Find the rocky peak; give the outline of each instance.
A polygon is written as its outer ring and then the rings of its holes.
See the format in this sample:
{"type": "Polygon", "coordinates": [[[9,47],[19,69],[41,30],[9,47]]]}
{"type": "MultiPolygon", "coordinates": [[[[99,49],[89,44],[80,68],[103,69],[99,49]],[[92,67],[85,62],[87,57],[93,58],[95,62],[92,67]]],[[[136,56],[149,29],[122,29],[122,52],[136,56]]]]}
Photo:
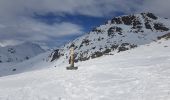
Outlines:
{"type": "Polygon", "coordinates": [[[122,51],[128,50],[140,46],[138,45],[143,45],[151,42],[158,39],[158,37],[162,36],[169,32],[170,26],[170,20],[168,19],[158,17],[152,13],[142,13],[138,14],[135,14],[122,16],[116,17],[113,18],[106,23],[95,28],[90,32],[79,38],[78,38],[71,42],[65,45],[52,53],[53,54],[52,59],[51,61],[55,61],[56,59],[60,59],[60,57],[64,57],[64,59],[69,59],[69,48],[73,43],[75,47],[75,58],[76,62],[78,61],[82,61],[95,58],[107,54],[113,54],[118,53],[122,51]]]}
{"type": "Polygon", "coordinates": [[[128,25],[132,26],[132,29],[137,29],[136,33],[137,32],[144,32],[141,30],[144,26],[146,29],[149,29],[153,31],[153,30],[162,31],[168,31],[169,29],[170,28],[166,28],[162,23],[153,22],[155,21],[159,18],[158,17],[152,13],[148,13],[150,12],[146,13],[142,13],[138,14],[128,15],[123,16],[115,17],[112,19],[110,24],[121,24],[128,25]]]}

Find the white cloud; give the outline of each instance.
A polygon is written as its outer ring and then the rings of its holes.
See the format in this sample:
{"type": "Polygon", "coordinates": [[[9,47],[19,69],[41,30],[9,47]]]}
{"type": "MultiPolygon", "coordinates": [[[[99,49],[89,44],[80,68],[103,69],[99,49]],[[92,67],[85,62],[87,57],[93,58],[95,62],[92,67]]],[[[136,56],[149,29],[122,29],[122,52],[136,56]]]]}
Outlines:
{"type": "Polygon", "coordinates": [[[169,6],[170,0],[13,0],[13,2],[10,1],[12,0],[1,0],[0,3],[0,15],[1,17],[5,16],[7,18],[17,18],[20,16],[28,16],[34,14],[35,12],[41,14],[45,14],[49,12],[51,12],[60,15],[67,13],[65,14],[76,14],[93,16],[97,17],[101,17],[105,16],[114,15],[115,12],[118,12],[131,13],[135,11],[152,11],[156,13],[160,13],[164,15],[169,15],[167,12],[170,7],[169,6]]]}
{"type": "Polygon", "coordinates": [[[56,38],[64,36],[73,35],[78,35],[82,34],[82,28],[78,25],[67,22],[58,23],[51,25],[46,24],[32,19],[27,19],[23,18],[25,19],[19,19],[21,20],[15,23],[17,24],[13,23],[9,24],[11,25],[2,25],[5,27],[0,27],[0,40],[7,40],[14,39],[22,41],[45,41],[50,39],[51,38],[56,38]]]}
{"type": "Polygon", "coordinates": [[[14,0],[14,2],[11,2],[11,0],[1,0],[0,3],[0,7],[2,8],[0,11],[0,13],[10,14],[15,15],[15,14],[20,15],[25,15],[32,14],[35,12],[42,14],[44,14],[48,12],[52,12],[58,14],[66,13],[69,14],[79,14],[84,15],[95,16],[99,17],[102,16],[109,15],[115,11],[121,11],[128,12],[132,10],[130,9],[138,5],[139,5],[137,1],[136,3],[137,0],[98,0],[24,0],[26,1],[20,0],[14,0]]]}

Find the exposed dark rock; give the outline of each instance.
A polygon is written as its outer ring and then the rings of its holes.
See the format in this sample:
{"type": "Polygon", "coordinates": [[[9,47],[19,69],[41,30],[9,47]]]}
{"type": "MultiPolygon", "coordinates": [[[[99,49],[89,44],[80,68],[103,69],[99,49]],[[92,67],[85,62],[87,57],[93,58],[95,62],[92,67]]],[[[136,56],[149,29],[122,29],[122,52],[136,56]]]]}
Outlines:
{"type": "Polygon", "coordinates": [[[151,24],[150,26],[149,22],[145,22],[145,25],[146,29],[151,29],[152,31],[151,24]]]}
{"type": "Polygon", "coordinates": [[[124,46],[120,46],[118,49],[118,52],[129,50],[130,49],[124,46]]]}
{"type": "Polygon", "coordinates": [[[138,46],[134,44],[133,44],[129,46],[131,47],[129,48],[136,48],[138,46]]]}
{"type": "Polygon", "coordinates": [[[122,33],[118,33],[120,35],[124,35],[122,33]]]}
{"type": "Polygon", "coordinates": [[[168,40],[169,38],[170,40],[170,33],[168,33],[162,36],[158,37],[159,40],[163,38],[168,40]]]}
{"type": "Polygon", "coordinates": [[[77,49],[79,47],[77,46],[76,45],[74,49],[77,49]]]}
{"type": "Polygon", "coordinates": [[[142,24],[137,18],[133,20],[133,27],[139,26],[143,25],[142,24]]]}
{"type": "Polygon", "coordinates": [[[121,18],[113,18],[111,21],[112,24],[122,24],[121,18]]]}
{"type": "Polygon", "coordinates": [[[79,47],[79,50],[83,45],[82,43],[79,47]]]}
{"type": "Polygon", "coordinates": [[[114,26],[116,27],[113,27],[109,28],[108,32],[108,36],[112,36],[116,33],[114,32],[122,33],[122,28],[118,27],[114,26]]]}
{"type": "Polygon", "coordinates": [[[134,15],[129,15],[131,16],[124,16],[122,17],[122,21],[123,21],[125,25],[132,25],[133,20],[136,18],[134,15]]]}
{"type": "Polygon", "coordinates": [[[24,58],[27,60],[30,58],[27,56],[24,58]]]}
{"type": "Polygon", "coordinates": [[[103,48],[98,49],[101,51],[103,48]]]}
{"type": "MultiPolygon", "coordinates": [[[[148,17],[146,17],[147,15],[147,13],[141,13],[142,16],[145,22],[144,25],[145,23],[145,28],[148,29],[153,30],[150,23],[151,23],[151,20],[148,19],[148,17]]],[[[152,16],[150,14],[148,16],[152,16]]]]}
{"type": "Polygon", "coordinates": [[[101,41],[101,38],[99,36],[98,41],[101,41]]]}
{"type": "Polygon", "coordinates": [[[100,57],[104,54],[103,53],[98,51],[96,52],[93,54],[92,54],[91,58],[95,58],[100,57]]]}
{"type": "Polygon", "coordinates": [[[137,45],[128,43],[122,43],[118,49],[118,52],[129,50],[129,49],[137,47],[137,45]]]}
{"type": "Polygon", "coordinates": [[[92,49],[95,49],[97,47],[92,47],[92,49]]]}
{"type": "Polygon", "coordinates": [[[93,28],[92,31],[93,32],[101,33],[103,31],[96,28],[93,28]]]}
{"type": "Polygon", "coordinates": [[[84,39],[81,44],[85,44],[86,46],[90,44],[88,43],[91,42],[87,39],[84,39]]]}
{"type": "Polygon", "coordinates": [[[147,13],[146,15],[151,18],[155,20],[158,18],[152,13],[147,13]]]}
{"type": "Polygon", "coordinates": [[[130,45],[129,43],[122,43],[121,46],[125,46],[130,45]]]}
{"type": "Polygon", "coordinates": [[[12,71],[16,71],[16,69],[12,69],[12,71]]]}
{"type": "Polygon", "coordinates": [[[143,27],[141,26],[136,26],[137,29],[141,29],[143,27]]]}
{"type": "Polygon", "coordinates": [[[69,48],[75,47],[75,45],[76,44],[72,43],[69,48]]]}
{"type": "Polygon", "coordinates": [[[142,31],[143,26],[142,28],[142,23],[137,19],[139,18],[135,18],[133,21],[133,22],[132,26],[133,24],[132,30],[133,28],[133,32],[138,33],[138,32],[142,32],[143,30],[142,31]]]}
{"type": "Polygon", "coordinates": [[[59,49],[56,49],[54,52],[51,62],[59,58],[61,55],[59,52],[59,49]]]}
{"type": "Polygon", "coordinates": [[[160,23],[156,23],[155,22],[154,27],[156,30],[164,31],[168,31],[169,29],[162,24],[160,23]]]}
{"type": "Polygon", "coordinates": [[[112,50],[116,50],[117,49],[119,45],[112,45],[111,48],[112,50]]]}
{"type": "Polygon", "coordinates": [[[89,45],[90,41],[87,39],[83,39],[82,43],[80,44],[79,49],[83,46],[84,43],[86,46],[89,45]]]}
{"type": "Polygon", "coordinates": [[[145,19],[146,19],[145,15],[147,14],[145,13],[141,13],[142,17],[145,19]]]}
{"type": "Polygon", "coordinates": [[[107,49],[102,53],[105,54],[111,52],[111,49],[107,49]]]}

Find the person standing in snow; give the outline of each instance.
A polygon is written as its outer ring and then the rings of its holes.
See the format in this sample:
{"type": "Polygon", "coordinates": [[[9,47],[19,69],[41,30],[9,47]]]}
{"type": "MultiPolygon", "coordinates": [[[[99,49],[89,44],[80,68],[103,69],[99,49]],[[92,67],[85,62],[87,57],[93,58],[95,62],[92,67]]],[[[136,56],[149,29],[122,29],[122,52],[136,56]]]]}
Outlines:
{"type": "Polygon", "coordinates": [[[74,70],[78,69],[78,67],[74,67],[74,46],[73,43],[70,47],[70,53],[69,62],[70,66],[66,68],[68,69],[66,70],[74,70]]]}

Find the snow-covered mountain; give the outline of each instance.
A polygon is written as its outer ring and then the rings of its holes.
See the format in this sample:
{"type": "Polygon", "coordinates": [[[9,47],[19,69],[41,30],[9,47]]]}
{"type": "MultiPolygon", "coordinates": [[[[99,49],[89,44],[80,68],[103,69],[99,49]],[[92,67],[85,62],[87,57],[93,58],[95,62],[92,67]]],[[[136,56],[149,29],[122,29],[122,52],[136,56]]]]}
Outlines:
{"type": "MultiPolygon", "coordinates": [[[[48,69],[38,70],[19,74],[2,77],[0,77],[0,100],[170,100],[170,33],[159,38],[158,42],[152,42],[152,43],[140,46],[137,48],[123,52],[118,53],[114,55],[109,55],[98,58],[76,63],[79,68],[75,71],[69,71],[64,68],[69,64],[64,64],[60,65],[57,63],[61,60],[50,62],[54,64],[48,65],[44,65],[44,63],[38,64],[37,63],[37,67],[42,66],[51,67],[48,69]]],[[[36,63],[38,59],[34,59],[36,63]]]]}
{"type": "Polygon", "coordinates": [[[148,44],[158,39],[158,37],[162,36],[170,32],[170,20],[166,18],[162,18],[155,15],[151,13],[141,13],[139,14],[128,15],[116,17],[108,21],[103,25],[101,25],[95,28],[87,34],[74,40],[58,49],[55,50],[51,55],[51,61],[55,61],[59,59],[63,59],[63,62],[68,61],[69,57],[69,48],[72,46],[76,47],[75,48],[75,60],[76,62],[80,61],[84,61],[93,58],[99,57],[106,54],[114,54],[137,47],[141,45],[148,44]]]}
{"type": "Polygon", "coordinates": [[[0,63],[16,63],[24,61],[29,59],[41,53],[45,52],[39,45],[28,42],[25,42],[25,43],[14,46],[12,46],[0,47],[0,63]]]}
{"type": "MultiPolygon", "coordinates": [[[[104,25],[99,26],[89,33],[67,44],[51,53],[51,51],[46,52],[20,63],[8,66],[4,63],[2,67],[0,67],[0,76],[0,100],[169,100],[170,98],[170,35],[170,20],[163,18],[157,17],[151,13],[142,13],[140,14],[117,17],[109,21],[104,25]],[[69,66],[68,62],[69,50],[70,46],[74,46],[76,54],[76,61],[80,61],[74,64],[79,67],[77,71],[68,71],[65,67],[69,66]],[[89,59],[91,58],[97,58],[95,59],[89,59]],[[43,68],[49,68],[47,69],[41,69],[43,68]],[[128,50],[132,48],[135,49],[128,50]],[[15,74],[17,75],[10,75],[15,74]]],[[[27,53],[27,48],[23,46],[19,46],[22,53],[27,53]]],[[[6,50],[11,53],[17,54],[18,49],[15,49],[10,50],[6,49],[2,52],[6,50]]],[[[36,45],[35,47],[31,45],[37,51],[36,45]]]]}
{"type": "MultiPolygon", "coordinates": [[[[37,69],[48,68],[52,66],[52,67],[63,66],[68,66],[69,54],[69,48],[72,46],[76,47],[75,48],[75,61],[77,62],[95,58],[100,57],[104,55],[114,55],[123,51],[138,47],[142,45],[150,44],[152,42],[157,41],[162,38],[164,39],[169,37],[170,31],[170,20],[165,18],[162,18],[158,17],[151,13],[143,13],[139,14],[116,17],[104,24],[97,27],[87,34],[74,40],[63,46],[59,48],[54,51],[49,51],[41,54],[21,63],[13,64],[12,65],[0,64],[1,65],[0,72],[0,76],[4,76],[14,74],[30,71],[37,69]]],[[[25,48],[20,50],[22,51],[28,50],[24,47],[25,48]]],[[[39,50],[38,53],[34,53],[39,54],[39,50]]],[[[36,50],[34,51],[38,50],[34,48],[36,50]]],[[[24,58],[27,56],[23,57],[24,58]]]]}

